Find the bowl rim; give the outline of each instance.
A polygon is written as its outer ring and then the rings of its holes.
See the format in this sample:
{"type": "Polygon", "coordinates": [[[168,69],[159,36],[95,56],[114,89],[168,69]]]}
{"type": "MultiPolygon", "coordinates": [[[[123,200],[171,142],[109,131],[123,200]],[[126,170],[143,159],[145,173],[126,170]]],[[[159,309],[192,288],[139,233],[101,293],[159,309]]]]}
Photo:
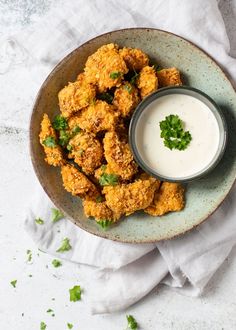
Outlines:
{"type": "Polygon", "coordinates": [[[218,164],[222,158],[225,150],[228,138],[228,130],[225,118],[220,108],[216,102],[207,94],[196,88],[190,86],[182,85],[169,86],[161,88],[149,95],[140,102],[132,115],[129,127],[129,144],[133,155],[136,161],[141,168],[152,176],[162,181],[185,183],[194,181],[203,177],[210,173],[218,164]],[[206,105],[214,116],[217,122],[219,129],[220,138],[216,154],[215,155],[212,160],[206,167],[194,174],[186,177],[179,177],[177,178],[158,174],[158,171],[153,171],[151,167],[143,160],[138,150],[136,142],[136,131],[137,125],[141,115],[150,104],[160,98],[167,95],[174,95],[179,94],[188,95],[193,97],[199,100],[206,105]],[[211,107],[208,106],[205,101],[208,101],[211,105],[211,107]],[[215,113],[215,111],[219,115],[218,119],[215,113]],[[219,121],[222,127],[222,131],[220,128],[219,121]],[[190,93],[185,93],[187,91],[190,93]],[[212,108],[214,108],[214,112],[212,108]]]}
{"type": "Polygon", "coordinates": [[[225,199],[232,190],[236,182],[236,177],[227,193],[227,194],[222,197],[218,204],[213,211],[208,213],[208,215],[201,218],[198,223],[189,228],[185,231],[174,235],[170,237],[166,237],[161,239],[144,239],[142,240],[133,238],[123,240],[115,236],[111,237],[104,231],[95,232],[87,228],[86,229],[82,226],[80,222],[75,221],[61,206],[54,198],[48,190],[44,182],[43,175],[42,177],[40,171],[38,168],[38,164],[35,157],[33,147],[33,140],[34,132],[33,127],[34,113],[36,112],[41,96],[42,92],[50,79],[64,63],[80,49],[88,45],[95,40],[103,36],[106,36],[115,33],[132,30],[143,31],[155,31],[178,38],[185,41],[193,47],[196,51],[204,54],[211,62],[214,67],[221,72],[225,79],[231,86],[236,94],[236,89],[233,84],[231,79],[227,75],[215,59],[199,46],[198,46],[186,38],[171,32],[156,28],[148,27],[133,27],[131,28],[125,28],[109,31],[94,37],[81,44],[80,46],[76,48],[60,60],[56,66],[52,69],[40,87],[34,101],[30,117],[29,126],[29,151],[31,160],[35,174],[38,179],[40,184],[45,192],[57,208],[62,211],[69,220],[82,229],[96,236],[103,238],[125,243],[135,243],[137,244],[154,243],[161,241],[172,239],[179,237],[189,232],[203,223],[219,208],[225,199]]]}

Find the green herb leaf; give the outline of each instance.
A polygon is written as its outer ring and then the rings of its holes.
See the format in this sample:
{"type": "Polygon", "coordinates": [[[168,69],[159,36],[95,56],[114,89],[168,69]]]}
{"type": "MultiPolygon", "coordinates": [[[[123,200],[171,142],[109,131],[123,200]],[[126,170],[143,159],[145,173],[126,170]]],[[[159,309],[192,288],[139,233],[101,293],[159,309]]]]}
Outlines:
{"type": "Polygon", "coordinates": [[[170,150],[175,149],[181,150],[185,150],[189,144],[192,139],[192,137],[189,131],[184,131],[183,127],[183,123],[180,118],[176,115],[170,115],[164,118],[166,119],[162,121],[159,124],[161,131],[160,137],[164,139],[164,145],[170,149],[170,150]]]}
{"type": "Polygon", "coordinates": [[[136,321],[132,315],[126,315],[127,320],[128,324],[127,325],[127,329],[136,330],[138,329],[138,325],[136,321]]]}
{"type": "Polygon", "coordinates": [[[67,323],[67,325],[68,329],[72,329],[73,328],[73,324],[69,323],[67,323]]]}
{"type": "Polygon", "coordinates": [[[62,264],[58,259],[54,259],[52,262],[52,265],[56,268],[62,266],[62,264]]]}
{"type": "Polygon", "coordinates": [[[56,147],[56,141],[54,137],[50,136],[46,138],[42,143],[47,147],[52,147],[50,148],[56,147]]]}
{"type": "Polygon", "coordinates": [[[54,129],[59,130],[64,130],[68,128],[68,124],[66,118],[62,117],[64,116],[58,115],[56,116],[55,117],[52,125],[54,129]]]}
{"type": "Polygon", "coordinates": [[[70,139],[70,136],[67,131],[61,130],[60,129],[59,136],[59,144],[63,147],[65,147],[68,143],[70,139]]]}
{"type": "Polygon", "coordinates": [[[97,221],[97,224],[103,228],[101,229],[107,230],[105,229],[109,229],[108,228],[113,222],[112,220],[108,220],[105,219],[97,221]]]}
{"type": "Polygon", "coordinates": [[[130,82],[131,85],[135,85],[137,81],[138,77],[139,79],[139,75],[134,69],[134,75],[131,77],[130,82]]]}
{"type": "Polygon", "coordinates": [[[111,185],[113,186],[118,184],[118,176],[114,174],[110,174],[104,173],[100,176],[99,181],[100,185],[102,186],[111,185]]]}
{"type": "Polygon", "coordinates": [[[100,203],[105,199],[101,196],[97,196],[96,199],[96,203],[100,203]]]}
{"type": "Polygon", "coordinates": [[[129,94],[131,94],[133,89],[133,87],[127,84],[124,86],[124,89],[128,91],[129,94]]]}
{"type": "Polygon", "coordinates": [[[40,330],[45,330],[47,326],[44,322],[41,322],[40,325],[40,330]]]}
{"type": "Polygon", "coordinates": [[[105,169],[106,171],[107,165],[103,165],[105,164],[101,165],[101,169],[104,173],[105,169]]]}
{"type": "Polygon", "coordinates": [[[107,92],[103,92],[105,93],[102,93],[98,95],[98,99],[101,100],[105,101],[110,104],[112,103],[114,96],[107,92]]]}
{"type": "Polygon", "coordinates": [[[62,241],[60,248],[59,247],[57,251],[56,249],[56,252],[64,252],[68,251],[72,248],[70,244],[70,240],[68,238],[64,238],[62,241]]]}
{"type": "Polygon", "coordinates": [[[117,72],[119,71],[115,72],[111,72],[110,75],[111,80],[112,79],[116,79],[120,77],[121,76],[121,72],[117,72]]]}
{"type": "Polygon", "coordinates": [[[37,224],[42,225],[44,224],[44,221],[40,218],[36,218],[35,221],[37,224]]]}
{"type": "Polygon", "coordinates": [[[75,126],[72,130],[73,135],[77,135],[76,134],[81,132],[81,128],[79,126],[75,126]]]}
{"type": "Polygon", "coordinates": [[[15,289],[16,287],[17,280],[14,280],[9,283],[12,285],[15,289]]]}
{"type": "Polygon", "coordinates": [[[155,63],[154,65],[153,63],[153,67],[155,71],[161,71],[162,69],[159,65],[155,63]]]}
{"type": "Polygon", "coordinates": [[[75,286],[69,290],[70,297],[70,301],[77,302],[75,301],[81,300],[81,290],[80,286],[75,286]]]}
{"type": "Polygon", "coordinates": [[[48,313],[53,313],[53,310],[52,309],[48,309],[47,312],[48,313]]]}
{"type": "Polygon", "coordinates": [[[27,262],[31,262],[32,260],[32,251],[31,250],[27,250],[27,262]]]}
{"type": "Polygon", "coordinates": [[[66,148],[67,148],[68,151],[71,151],[73,149],[72,145],[68,144],[66,148]]]}
{"type": "Polygon", "coordinates": [[[64,218],[64,214],[59,210],[54,208],[51,208],[51,219],[53,223],[54,221],[54,223],[58,221],[63,218],[64,218]]]}

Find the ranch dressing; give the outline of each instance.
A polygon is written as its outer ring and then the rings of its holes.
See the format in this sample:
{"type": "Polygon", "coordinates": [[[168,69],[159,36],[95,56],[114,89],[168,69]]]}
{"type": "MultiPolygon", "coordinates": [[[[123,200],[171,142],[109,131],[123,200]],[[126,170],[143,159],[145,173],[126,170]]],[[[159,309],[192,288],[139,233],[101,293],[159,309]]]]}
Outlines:
{"type": "Polygon", "coordinates": [[[199,172],[210,164],[217,152],[220,135],[218,123],[210,109],[201,101],[191,96],[182,94],[171,94],[160,97],[147,106],[139,118],[137,125],[135,138],[137,147],[141,157],[146,164],[160,175],[176,178],[184,178],[190,176],[199,172]],[[184,130],[190,132],[192,139],[185,150],[171,150],[164,145],[164,140],[160,136],[161,133],[159,123],[171,114],[178,115],[183,122],[184,130]]]}

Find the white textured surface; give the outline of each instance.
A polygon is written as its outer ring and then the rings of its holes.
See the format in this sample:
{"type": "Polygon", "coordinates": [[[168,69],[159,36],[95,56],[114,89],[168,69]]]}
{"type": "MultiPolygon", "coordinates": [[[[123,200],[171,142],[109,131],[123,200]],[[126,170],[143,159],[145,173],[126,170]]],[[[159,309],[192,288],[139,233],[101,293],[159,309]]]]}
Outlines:
{"type": "MultiPolygon", "coordinates": [[[[1,93],[0,98],[0,182],[1,186],[0,195],[0,306],[0,330],[30,330],[39,329],[40,320],[48,325],[47,329],[58,330],[66,329],[66,322],[73,323],[76,330],[111,329],[124,329],[126,324],[125,315],[131,313],[136,317],[143,329],[172,329],[187,330],[222,329],[226,330],[236,329],[236,284],[235,280],[236,272],[236,248],[232,251],[230,256],[210,283],[203,298],[192,298],[181,295],[164,287],[160,287],[146,298],[128,310],[121,313],[105,316],[90,316],[86,301],[86,290],[89,290],[89,282],[86,276],[87,271],[84,267],[64,262],[62,267],[57,269],[51,266],[52,258],[37,250],[23,228],[23,211],[28,201],[35,178],[30,161],[28,150],[28,134],[24,129],[25,125],[21,120],[23,112],[30,114],[32,101],[37,90],[36,83],[30,96],[24,85],[34,83],[29,80],[29,75],[26,64],[22,60],[22,54],[13,60],[15,64],[8,71],[8,64],[9,58],[1,57],[1,46],[0,49],[0,72],[6,72],[0,76],[1,93]],[[70,304],[67,290],[78,283],[84,288],[83,301],[70,304]],[[8,128],[8,124],[14,118],[9,118],[8,113],[11,109],[15,109],[16,129],[8,128]],[[32,264],[26,264],[26,249],[32,250],[33,254],[32,264]],[[18,280],[16,290],[12,287],[9,282],[14,279],[18,280]],[[56,312],[54,318],[45,312],[50,308],[56,312]],[[50,300],[55,297],[55,301],[50,300]]],[[[30,0],[0,1],[0,37],[22,30],[26,26],[31,25],[47,12],[51,6],[68,5],[68,2],[52,0],[48,1],[30,0]]],[[[235,35],[236,27],[236,1],[225,0],[220,3],[221,8],[231,42],[231,54],[236,56],[236,39],[235,35]]]]}

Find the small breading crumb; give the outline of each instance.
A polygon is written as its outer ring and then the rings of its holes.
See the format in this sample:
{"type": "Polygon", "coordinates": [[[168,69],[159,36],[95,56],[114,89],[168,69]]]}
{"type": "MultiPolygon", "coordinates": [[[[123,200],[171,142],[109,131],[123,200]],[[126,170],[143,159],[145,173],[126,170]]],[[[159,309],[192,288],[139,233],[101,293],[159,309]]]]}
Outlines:
{"type": "Polygon", "coordinates": [[[64,162],[62,150],[60,146],[56,145],[52,147],[46,147],[44,143],[46,139],[51,137],[54,139],[55,143],[57,139],[55,130],[54,129],[51,124],[50,120],[47,114],[44,114],[43,117],[41,124],[41,130],[39,135],[40,143],[43,146],[46,157],[45,160],[49,165],[57,166],[61,166],[64,162]]]}
{"type": "Polygon", "coordinates": [[[130,70],[136,70],[138,71],[149,64],[149,59],[147,55],[142,51],[140,49],[132,48],[128,48],[124,47],[119,51],[122,58],[124,59],[127,66],[130,70]]]}
{"type": "Polygon", "coordinates": [[[114,95],[113,104],[116,106],[122,117],[129,117],[140,101],[137,88],[133,86],[130,83],[126,82],[116,89],[114,95]]]}
{"type": "Polygon", "coordinates": [[[162,87],[174,85],[182,85],[181,76],[180,78],[180,73],[177,69],[173,67],[174,68],[163,69],[159,71],[157,71],[157,74],[159,87],[162,87]]]}
{"type": "Polygon", "coordinates": [[[163,182],[159,190],[156,191],[155,194],[153,201],[150,206],[145,209],[144,211],[150,215],[155,216],[161,216],[169,212],[175,211],[179,211],[183,209],[185,204],[184,197],[184,188],[180,184],[176,183],[163,182]]]}
{"type": "Polygon", "coordinates": [[[91,83],[96,83],[98,87],[99,92],[103,92],[110,88],[115,87],[120,85],[124,75],[128,72],[128,69],[125,62],[119,53],[117,45],[112,43],[103,46],[98,49],[95,53],[88,57],[87,61],[85,65],[85,69],[84,69],[86,77],[91,83]]]}
{"type": "Polygon", "coordinates": [[[92,103],[96,96],[96,90],[95,86],[87,82],[87,81],[84,74],[80,74],[77,79],[79,79],[78,80],[72,83],[70,83],[61,90],[58,95],[59,101],[59,106],[63,116],[67,118],[77,111],[86,107],[90,104],[92,103]]]}
{"type": "Polygon", "coordinates": [[[149,66],[145,66],[140,72],[139,77],[137,81],[137,86],[140,90],[141,97],[142,99],[144,98],[153,92],[157,90],[158,86],[158,79],[154,68],[149,66]]]}
{"type": "Polygon", "coordinates": [[[114,222],[115,222],[120,219],[121,215],[121,214],[114,212],[107,206],[106,202],[98,202],[85,199],[87,200],[83,200],[84,214],[85,212],[86,217],[94,217],[96,221],[105,220],[110,220],[114,222]]]}

